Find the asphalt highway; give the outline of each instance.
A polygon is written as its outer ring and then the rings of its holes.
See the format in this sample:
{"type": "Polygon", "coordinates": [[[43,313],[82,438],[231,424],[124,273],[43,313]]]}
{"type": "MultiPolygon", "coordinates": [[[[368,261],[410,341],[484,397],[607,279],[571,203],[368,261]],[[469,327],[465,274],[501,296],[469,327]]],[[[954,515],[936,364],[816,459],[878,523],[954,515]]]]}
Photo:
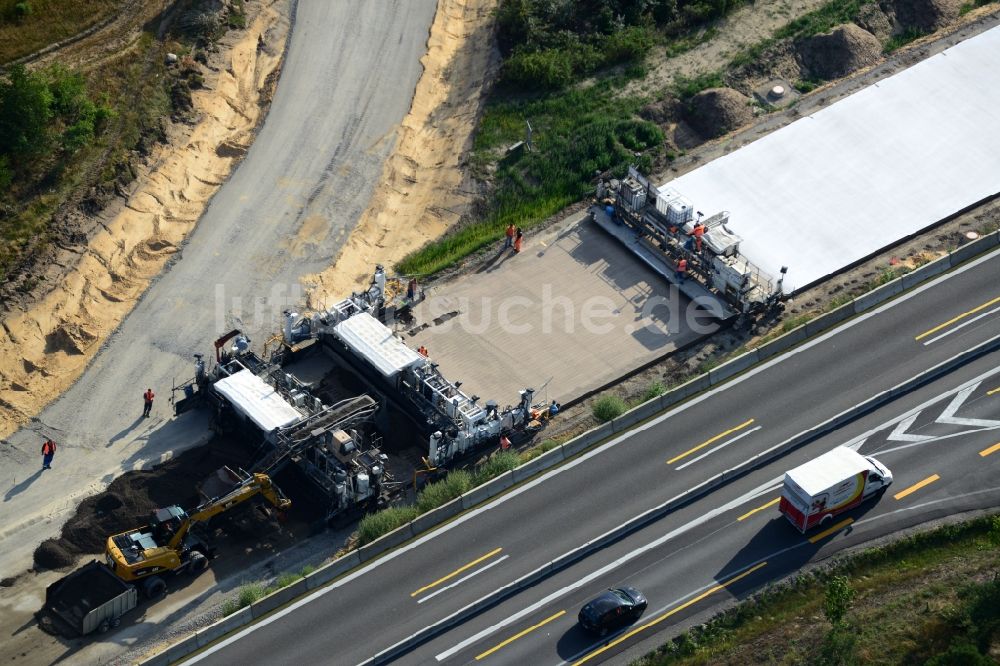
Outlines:
{"type": "MultiPolygon", "coordinates": [[[[741,375],[483,506],[194,656],[188,663],[228,664],[266,659],[274,661],[360,663],[546,563],[713,476],[961,352],[1000,334],[999,252],[947,274],[741,375]],[[302,627],[324,626],[323,632],[303,632],[302,627]]],[[[759,585],[833,549],[970,506],[995,506],[1000,495],[989,488],[988,457],[974,455],[999,439],[967,433],[960,457],[952,447],[962,438],[918,441],[925,445],[887,451],[884,462],[897,473],[892,493],[937,474],[941,476],[898,501],[887,494],[878,504],[863,506],[846,534],[807,544],[768,507],[739,522],[734,518],[774,499],[782,471],[932,400],[888,440],[861,443],[864,454],[915,442],[912,435],[926,427],[982,429],[962,418],[1000,419],[1000,392],[983,397],[1000,383],[996,376],[984,378],[970,391],[940,397],[998,364],[993,353],[788,456],[765,469],[739,479],[451,630],[399,659],[405,663],[468,661],[522,632],[526,633],[485,656],[501,663],[557,663],[585,657],[597,646],[571,626],[581,603],[612,583],[633,582],[652,600],[647,621],[694,599],[675,618],[759,585]],[[906,508],[937,497],[945,500],[924,510],[906,508]],[[972,479],[984,493],[965,496],[972,479]],[[746,493],[759,487],[770,490],[746,501],[746,493]],[[767,564],[747,574],[747,566],[759,559],[767,564]]],[[[589,659],[600,662],[672,623],[665,620],[589,659]]]]}

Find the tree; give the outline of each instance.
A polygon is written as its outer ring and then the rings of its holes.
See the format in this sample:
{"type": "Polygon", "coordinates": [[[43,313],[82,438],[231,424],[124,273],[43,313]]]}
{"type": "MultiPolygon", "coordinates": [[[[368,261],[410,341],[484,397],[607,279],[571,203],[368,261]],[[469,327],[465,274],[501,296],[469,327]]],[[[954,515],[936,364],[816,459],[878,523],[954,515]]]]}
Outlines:
{"type": "Polygon", "coordinates": [[[827,583],[824,604],[824,611],[827,618],[835,627],[841,625],[852,603],[854,596],[854,591],[851,587],[846,576],[835,576],[827,583]]]}
{"type": "Polygon", "coordinates": [[[44,77],[30,72],[22,65],[14,65],[9,69],[7,82],[0,82],[0,155],[7,155],[15,162],[20,158],[38,154],[46,148],[49,139],[48,126],[52,116],[53,96],[44,77]]]}

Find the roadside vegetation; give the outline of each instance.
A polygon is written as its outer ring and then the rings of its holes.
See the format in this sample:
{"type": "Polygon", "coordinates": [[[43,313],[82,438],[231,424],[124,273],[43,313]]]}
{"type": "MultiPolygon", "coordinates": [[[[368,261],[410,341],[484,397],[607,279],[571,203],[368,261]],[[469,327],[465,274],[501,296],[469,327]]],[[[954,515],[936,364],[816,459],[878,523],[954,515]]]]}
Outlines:
{"type": "Polygon", "coordinates": [[[650,0],[641,4],[624,0],[595,0],[572,3],[553,3],[542,0],[503,0],[497,14],[500,45],[503,57],[499,78],[481,119],[470,161],[473,174],[486,187],[483,208],[460,228],[405,258],[396,269],[405,274],[433,274],[500,239],[508,223],[528,230],[592,191],[596,174],[622,176],[630,163],[648,171],[662,158],[663,130],[636,114],[647,99],[619,94],[628,81],[645,76],[644,59],[654,48],[678,52],[697,44],[696,32],[744,3],[740,0],[650,0]]]}
{"type": "Polygon", "coordinates": [[[121,0],[39,0],[15,3],[0,0],[0,279],[27,293],[37,285],[32,268],[50,245],[75,245],[84,241],[87,227],[79,218],[97,213],[136,178],[138,162],[165,139],[168,119],[186,120],[192,111],[191,90],[202,85],[201,64],[207,63],[207,50],[232,25],[235,15],[242,16],[242,2],[233,2],[225,17],[203,8],[208,1],[188,0],[162,38],[151,32],[160,26],[152,25],[137,30],[135,35],[120,35],[126,43],[119,51],[93,58],[75,57],[82,64],[79,69],[55,65],[9,65],[11,60],[75,34],[110,17],[122,4],[121,0]],[[169,51],[181,56],[176,64],[168,65],[164,59],[169,51]]]}
{"type": "Polygon", "coordinates": [[[833,665],[864,663],[882,665],[918,664],[983,666],[996,663],[1000,650],[1000,516],[993,515],[931,530],[839,559],[829,566],[795,576],[787,582],[770,586],[690,632],[686,632],[637,661],[632,666],[682,666],[706,664],[742,665],[767,663],[833,665]]]}
{"type": "Polygon", "coordinates": [[[0,63],[7,63],[35,52],[51,44],[74,36],[112,17],[123,4],[125,0],[0,0],[0,63]]]}
{"type": "Polygon", "coordinates": [[[317,567],[308,565],[296,572],[286,572],[278,575],[272,585],[266,585],[260,582],[248,583],[239,587],[235,596],[222,603],[221,610],[223,616],[229,615],[258,601],[268,595],[301,580],[313,572],[317,567]]]}

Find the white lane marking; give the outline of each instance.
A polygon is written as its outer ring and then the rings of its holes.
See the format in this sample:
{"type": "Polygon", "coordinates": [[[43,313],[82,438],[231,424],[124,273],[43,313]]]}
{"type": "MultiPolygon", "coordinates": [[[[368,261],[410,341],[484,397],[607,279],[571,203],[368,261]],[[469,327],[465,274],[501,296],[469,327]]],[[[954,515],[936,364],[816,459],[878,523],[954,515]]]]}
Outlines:
{"type": "MultiPolygon", "coordinates": [[[[1000,491],[1000,486],[987,489],[975,491],[951,497],[932,500],[919,504],[905,507],[852,523],[851,528],[881,520],[902,512],[911,511],[924,507],[954,500],[962,499],[972,496],[1000,491]]],[[[808,540],[780,549],[736,571],[731,575],[736,575],[764,561],[772,561],[776,558],[786,553],[801,547],[812,545],[808,540]]],[[[717,584],[717,582],[700,588],[650,614],[648,617],[655,617],[692,597],[717,584]]],[[[568,660],[559,662],[554,666],[564,666],[575,662],[581,655],[593,649],[596,645],[591,648],[575,655],[568,660]]],[[[788,572],[785,576],[790,576],[792,572],[788,572]]]]}
{"type": "Polygon", "coordinates": [[[498,559],[476,570],[451,584],[423,597],[418,600],[418,604],[423,603],[428,600],[445,591],[455,587],[464,582],[509,558],[509,555],[504,555],[498,559]]]}
{"type": "Polygon", "coordinates": [[[684,464],[674,468],[679,471],[693,464],[718,451],[742,438],[747,436],[756,431],[760,430],[763,426],[757,426],[728,440],[705,453],[684,464]]]}
{"type": "Polygon", "coordinates": [[[877,307],[836,326],[829,331],[765,362],[720,385],[693,398],[636,428],[630,430],[556,468],[549,471],[529,482],[516,487],[502,496],[470,511],[380,558],[326,586],[320,588],[276,613],[246,627],[187,660],[183,664],[193,664],[264,626],[279,620],[306,604],[401,556],[448,531],[510,500],[559,474],[566,472],[637,434],[655,427],[667,419],[747,380],[863,322],[915,297],[949,279],[976,268],[981,264],[993,260],[1000,254],[998,250],[987,254],[927,282],[877,307]]]}
{"type": "Polygon", "coordinates": [[[887,438],[888,441],[893,441],[921,442],[932,438],[932,436],[926,435],[911,434],[906,432],[909,429],[919,416],[918,412],[901,421],[887,438]]]}
{"type": "MultiPolygon", "coordinates": [[[[962,385],[931,398],[917,406],[855,437],[842,445],[857,450],[869,438],[888,427],[893,426],[918,414],[924,410],[953,394],[956,394],[971,387],[977,386],[986,379],[1000,373],[1000,366],[997,367],[969,380],[962,385]]],[[[894,451],[923,443],[922,441],[916,443],[890,449],[894,451]]],[[[872,453],[869,455],[877,455],[888,450],[872,453]]],[[[934,440],[926,440],[929,442],[934,440]]]]}
{"type": "Polygon", "coordinates": [[[959,408],[963,405],[965,401],[978,386],[978,384],[962,389],[949,404],[941,415],[936,420],[937,423],[969,426],[976,427],[988,428],[996,426],[1000,426],[1000,421],[994,420],[967,418],[955,416],[959,408]]]}
{"type": "Polygon", "coordinates": [[[974,434],[996,430],[1000,430],[1000,426],[996,426],[989,428],[981,428],[972,430],[968,430],[929,438],[927,441],[915,442],[873,452],[869,455],[878,456],[910,448],[916,446],[958,437],[970,434],[974,434]]]}
{"type": "Polygon", "coordinates": [[[943,338],[987,316],[1000,312],[1000,307],[999,307],[984,313],[980,314],[973,318],[957,326],[952,327],[950,330],[924,342],[923,345],[926,346],[943,338]]]}
{"type": "MultiPolygon", "coordinates": [[[[552,593],[535,603],[466,639],[436,656],[437,661],[442,661],[505,627],[515,623],[530,615],[555,600],[579,588],[673,539],[738,506],[746,501],[746,496],[742,496],[677,528],[653,541],[630,552],[587,575],[552,593]]],[[[745,570],[744,568],[727,575],[734,575],[745,570]]],[[[483,598],[491,597],[490,593],[483,598]]]]}

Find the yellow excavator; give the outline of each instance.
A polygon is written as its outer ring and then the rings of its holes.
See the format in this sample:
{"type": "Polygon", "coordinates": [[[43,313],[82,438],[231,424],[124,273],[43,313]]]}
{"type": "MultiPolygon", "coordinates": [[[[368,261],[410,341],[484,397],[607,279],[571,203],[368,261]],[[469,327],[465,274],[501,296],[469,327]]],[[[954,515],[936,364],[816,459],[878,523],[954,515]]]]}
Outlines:
{"type": "Polygon", "coordinates": [[[193,527],[259,495],[280,511],[288,510],[291,503],[272,482],[268,475],[256,472],[240,481],[234,489],[222,496],[206,501],[189,514],[177,505],[154,511],[149,525],[109,537],[106,546],[106,562],[115,574],[126,582],[135,582],[149,599],[161,598],[166,593],[166,583],[162,574],[187,572],[198,574],[206,569],[213,550],[193,527]]]}

